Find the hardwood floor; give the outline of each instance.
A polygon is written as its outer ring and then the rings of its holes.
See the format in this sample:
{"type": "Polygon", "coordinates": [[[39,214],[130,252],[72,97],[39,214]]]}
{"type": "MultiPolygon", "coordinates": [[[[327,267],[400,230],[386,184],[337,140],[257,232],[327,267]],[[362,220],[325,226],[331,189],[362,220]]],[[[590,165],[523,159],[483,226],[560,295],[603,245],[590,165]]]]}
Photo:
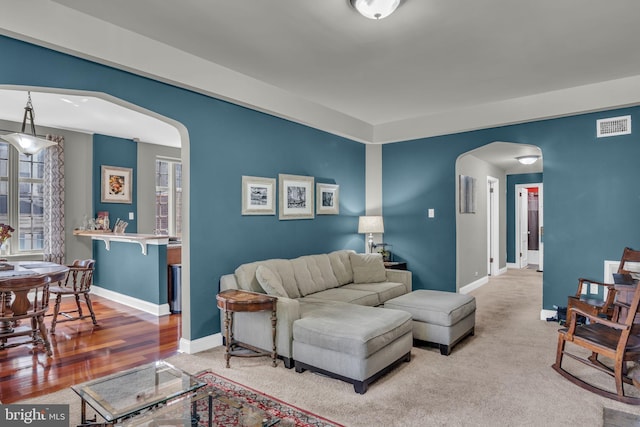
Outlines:
{"type": "MultiPolygon", "coordinates": [[[[0,350],[0,401],[5,404],[50,393],[82,382],[177,354],[181,329],[181,316],[176,314],[168,316],[158,317],[148,314],[97,296],[91,296],[99,326],[93,326],[90,318],[81,320],[56,324],[56,335],[49,335],[54,355],[49,358],[41,347],[34,350],[28,344],[13,348],[0,350]]],[[[70,297],[63,299],[61,311],[73,309],[76,303],[70,297]]],[[[51,317],[47,317],[45,323],[50,327],[51,317]]],[[[51,303],[50,312],[54,309],[51,303]]]]}

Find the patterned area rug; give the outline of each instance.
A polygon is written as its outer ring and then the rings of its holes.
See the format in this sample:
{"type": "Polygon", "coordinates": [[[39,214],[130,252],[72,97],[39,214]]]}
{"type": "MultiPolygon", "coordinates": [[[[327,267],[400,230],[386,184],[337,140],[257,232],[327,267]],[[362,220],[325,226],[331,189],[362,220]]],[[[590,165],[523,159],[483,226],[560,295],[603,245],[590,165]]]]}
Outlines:
{"type": "MultiPolygon", "coordinates": [[[[206,370],[195,377],[208,384],[207,388],[213,397],[213,406],[212,410],[214,426],[271,425],[278,427],[308,426],[321,427],[344,427],[327,419],[291,405],[253,389],[244,386],[206,370]]],[[[208,414],[208,399],[202,399],[198,405],[197,411],[201,416],[199,425],[207,426],[208,414]]]]}

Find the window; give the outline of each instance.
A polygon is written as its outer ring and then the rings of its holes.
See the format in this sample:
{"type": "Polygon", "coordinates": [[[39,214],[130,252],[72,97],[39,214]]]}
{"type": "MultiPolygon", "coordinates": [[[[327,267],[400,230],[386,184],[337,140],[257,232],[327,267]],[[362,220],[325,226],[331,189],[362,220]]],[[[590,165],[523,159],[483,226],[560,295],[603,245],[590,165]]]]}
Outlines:
{"type": "Polygon", "coordinates": [[[174,236],[181,236],[182,207],[181,163],[176,160],[162,159],[156,159],[156,222],[155,233],[160,234],[174,236]]]}
{"type": "Polygon", "coordinates": [[[44,239],[44,202],[43,198],[44,180],[44,164],[45,154],[44,150],[32,156],[28,156],[19,153],[6,142],[0,142],[0,222],[11,225],[16,230],[10,240],[9,250],[11,255],[42,252],[44,239]]]}

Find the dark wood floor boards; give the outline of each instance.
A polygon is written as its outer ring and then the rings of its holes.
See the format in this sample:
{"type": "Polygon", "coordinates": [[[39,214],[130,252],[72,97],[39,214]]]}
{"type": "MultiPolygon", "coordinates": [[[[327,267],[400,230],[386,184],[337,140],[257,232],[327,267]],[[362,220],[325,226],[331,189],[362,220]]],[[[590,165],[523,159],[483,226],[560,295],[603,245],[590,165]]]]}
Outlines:
{"type": "MultiPolygon", "coordinates": [[[[32,350],[30,344],[0,351],[0,401],[4,403],[12,403],[20,400],[50,393],[86,381],[177,354],[180,339],[181,315],[157,317],[93,295],[92,300],[99,326],[93,326],[90,319],[61,323],[56,326],[56,335],[49,335],[54,357],[48,358],[42,349],[32,350]]],[[[72,309],[75,304],[71,298],[64,298],[61,311],[72,309]]],[[[46,325],[50,327],[51,317],[46,317],[46,325]]]]}

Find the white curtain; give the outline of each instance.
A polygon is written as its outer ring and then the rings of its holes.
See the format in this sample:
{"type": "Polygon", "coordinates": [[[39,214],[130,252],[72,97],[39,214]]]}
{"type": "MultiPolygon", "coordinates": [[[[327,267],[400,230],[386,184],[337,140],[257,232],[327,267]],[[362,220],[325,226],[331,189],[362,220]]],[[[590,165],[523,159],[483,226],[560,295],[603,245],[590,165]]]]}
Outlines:
{"type": "Polygon", "coordinates": [[[47,135],[47,139],[53,141],[58,142],[56,146],[49,147],[45,151],[44,175],[44,260],[61,264],[65,263],[65,237],[64,214],[64,136],[47,135]]]}

